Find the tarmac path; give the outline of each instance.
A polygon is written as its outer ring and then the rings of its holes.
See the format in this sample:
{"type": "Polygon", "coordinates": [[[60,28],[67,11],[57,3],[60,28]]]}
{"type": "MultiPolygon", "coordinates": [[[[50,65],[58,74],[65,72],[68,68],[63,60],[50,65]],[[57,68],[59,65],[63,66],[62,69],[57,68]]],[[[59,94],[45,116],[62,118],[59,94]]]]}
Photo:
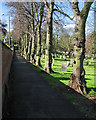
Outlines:
{"type": "Polygon", "coordinates": [[[82,118],[84,117],[80,112],[79,110],[75,108],[73,104],[72,104],[63,96],[48,84],[42,77],[38,72],[34,71],[30,65],[24,61],[24,59],[19,55],[17,51],[15,51],[15,55],[13,60],[13,64],[12,67],[14,75],[14,79],[12,80],[10,80],[9,93],[9,97],[7,111],[7,116],[10,120],[12,117],[12,120],[22,118],[22,119],[33,118],[72,118],[82,118]]]}

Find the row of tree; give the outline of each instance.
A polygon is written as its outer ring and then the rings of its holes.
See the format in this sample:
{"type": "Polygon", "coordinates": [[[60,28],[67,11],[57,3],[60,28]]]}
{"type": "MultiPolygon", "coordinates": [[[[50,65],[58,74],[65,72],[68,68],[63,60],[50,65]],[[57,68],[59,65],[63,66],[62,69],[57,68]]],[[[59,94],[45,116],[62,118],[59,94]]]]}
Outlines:
{"type": "MultiPolygon", "coordinates": [[[[30,59],[32,63],[36,63],[36,66],[41,66],[41,49],[44,48],[45,54],[45,65],[44,70],[48,73],[52,72],[53,71],[51,66],[52,64],[52,55],[54,46],[53,45],[53,41],[55,37],[55,35],[53,38],[53,12],[55,12],[56,16],[60,17],[58,13],[62,14],[72,20],[74,20],[68,14],[64,13],[63,9],[61,9],[59,4],[54,2],[55,1],[51,0],[48,2],[45,0],[43,1],[45,2],[39,2],[13,3],[8,3],[7,5],[12,7],[13,9],[12,13],[14,13],[14,19],[13,21],[14,25],[13,36],[15,36],[14,38],[18,39],[19,41],[19,50],[21,54],[25,56],[29,61],[30,59]],[[41,44],[41,40],[42,36],[45,37],[45,41],[42,41],[46,44],[41,44]],[[35,60],[35,53],[36,55],[36,61],[35,60]]],[[[84,77],[85,75],[85,71],[83,67],[83,62],[85,55],[85,26],[89,11],[90,7],[94,0],[90,2],[91,1],[84,2],[84,6],[82,10],[79,9],[78,1],[74,0],[72,0],[71,5],[73,10],[75,21],[75,32],[73,38],[72,36],[73,42],[74,52],[73,57],[74,61],[73,68],[73,72],[70,79],[69,86],[76,90],[77,91],[83,94],[83,91],[86,92],[86,85],[84,77]]],[[[60,3],[63,4],[65,4],[65,2],[60,3]]],[[[62,44],[62,40],[61,38],[61,42],[62,44]]]]}

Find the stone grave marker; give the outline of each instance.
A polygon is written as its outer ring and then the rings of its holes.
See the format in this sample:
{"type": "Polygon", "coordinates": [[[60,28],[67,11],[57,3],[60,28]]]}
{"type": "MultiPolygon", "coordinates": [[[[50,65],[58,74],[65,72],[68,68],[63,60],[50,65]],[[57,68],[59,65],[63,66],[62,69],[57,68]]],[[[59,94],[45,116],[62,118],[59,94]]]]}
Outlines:
{"type": "Polygon", "coordinates": [[[86,65],[88,66],[91,65],[91,62],[89,61],[88,60],[86,65]]]}
{"type": "Polygon", "coordinates": [[[65,54],[68,55],[69,52],[67,50],[65,54]]]}
{"type": "Polygon", "coordinates": [[[64,55],[63,54],[63,59],[66,60],[66,56],[64,55]]]}
{"type": "Polygon", "coordinates": [[[45,58],[45,56],[46,55],[42,54],[42,57],[45,58]]]}
{"type": "Polygon", "coordinates": [[[60,60],[62,57],[62,55],[60,55],[60,60]]]}
{"type": "Polygon", "coordinates": [[[68,66],[70,66],[70,62],[68,60],[67,65],[68,66]]]}
{"type": "Polygon", "coordinates": [[[54,58],[52,58],[52,67],[54,64],[54,58]]]}
{"type": "Polygon", "coordinates": [[[91,60],[95,59],[93,58],[92,56],[91,60]]]}
{"type": "Polygon", "coordinates": [[[72,60],[71,58],[70,63],[73,64],[73,59],[72,60]]]}
{"type": "Polygon", "coordinates": [[[72,59],[71,58],[70,62],[72,65],[73,68],[73,64],[74,60],[72,59]]]}
{"type": "Polygon", "coordinates": [[[67,63],[62,63],[62,68],[61,69],[64,75],[64,72],[67,72],[67,63]]]}

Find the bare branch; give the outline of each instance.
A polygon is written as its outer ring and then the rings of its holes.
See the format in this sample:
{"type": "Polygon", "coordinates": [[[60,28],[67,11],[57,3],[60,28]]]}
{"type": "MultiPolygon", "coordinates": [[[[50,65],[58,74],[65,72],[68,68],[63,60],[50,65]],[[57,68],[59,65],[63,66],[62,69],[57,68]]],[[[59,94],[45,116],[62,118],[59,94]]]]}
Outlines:
{"type": "Polygon", "coordinates": [[[64,15],[70,19],[71,20],[75,19],[73,18],[75,17],[72,18],[67,14],[63,12],[58,9],[53,9],[53,11],[56,11],[64,15]]]}

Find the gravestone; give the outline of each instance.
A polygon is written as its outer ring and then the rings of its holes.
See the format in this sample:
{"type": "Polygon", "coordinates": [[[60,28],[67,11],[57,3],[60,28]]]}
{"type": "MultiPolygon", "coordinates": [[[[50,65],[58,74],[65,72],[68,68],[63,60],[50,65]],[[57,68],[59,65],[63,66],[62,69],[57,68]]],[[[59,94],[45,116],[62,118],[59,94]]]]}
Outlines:
{"type": "Polygon", "coordinates": [[[89,56],[85,55],[85,58],[88,59],[88,57],[89,56]]]}
{"type": "Polygon", "coordinates": [[[54,64],[54,57],[52,60],[52,67],[54,64]]]}
{"type": "Polygon", "coordinates": [[[71,58],[70,63],[73,64],[73,59],[72,60],[71,58]]]}
{"type": "Polygon", "coordinates": [[[86,65],[88,66],[91,65],[91,62],[89,61],[88,60],[86,65]]]}
{"type": "Polygon", "coordinates": [[[56,57],[58,57],[58,54],[56,54],[56,57]]]}
{"type": "Polygon", "coordinates": [[[65,54],[68,55],[69,52],[67,50],[65,54]]]}
{"type": "Polygon", "coordinates": [[[60,55],[60,60],[62,57],[62,55],[60,55]]]}
{"type": "Polygon", "coordinates": [[[95,59],[93,58],[92,56],[91,60],[95,59]]]}
{"type": "Polygon", "coordinates": [[[70,66],[70,62],[68,60],[67,65],[68,66],[70,66]]]}
{"type": "Polygon", "coordinates": [[[71,58],[70,62],[72,65],[73,68],[73,64],[74,60],[72,59],[71,58]]]}
{"type": "Polygon", "coordinates": [[[66,56],[64,55],[63,54],[63,59],[66,60],[66,56]]]}
{"type": "Polygon", "coordinates": [[[43,60],[45,57],[45,55],[43,53],[42,56],[43,60]]]}
{"type": "Polygon", "coordinates": [[[65,54],[64,50],[63,53],[64,54],[65,54]]]}
{"type": "Polygon", "coordinates": [[[64,71],[65,73],[67,70],[67,63],[62,63],[62,68],[61,69],[64,75],[64,71]]]}

